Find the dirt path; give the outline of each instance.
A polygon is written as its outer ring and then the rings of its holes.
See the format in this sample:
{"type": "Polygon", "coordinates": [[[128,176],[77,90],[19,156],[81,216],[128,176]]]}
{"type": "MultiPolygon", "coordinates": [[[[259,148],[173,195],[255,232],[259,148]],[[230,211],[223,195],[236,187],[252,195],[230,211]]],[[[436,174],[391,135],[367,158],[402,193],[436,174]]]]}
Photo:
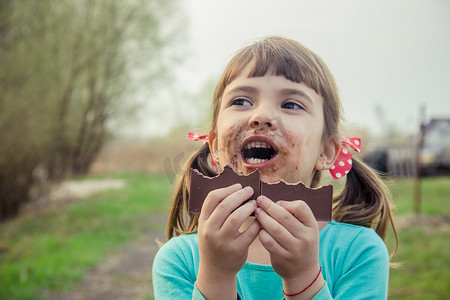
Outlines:
{"type": "MultiPolygon", "coordinates": [[[[130,242],[120,249],[108,255],[102,263],[88,273],[83,281],[78,284],[72,293],[60,293],[48,292],[45,296],[60,300],[82,300],[123,299],[131,300],[134,299],[152,299],[153,292],[151,278],[151,270],[154,257],[158,249],[157,240],[164,241],[165,234],[161,231],[149,231],[144,233],[137,239],[130,242]]],[[[162,224],[166,223],[166,214],[162,215],[151,215],[149,225],[162,224]]]]}
{"type": "MultiPolygon", "coordinates": [[[[100,264],[86,274],[83,280],[77,284],[72,292],[44,291],[42,296],[57,300],[82,300],[123,299],[130,300],[153,299],[153,291],[151,278],[152,262],[159,247],[155,240],[164,241],[165,235],[164,230],[153,230],[149,228],[163,228],[167,220],[167,213],[150,215],[144,227],[149,229],[138,237],[112,253],[108,254],[100,264]]],[[[68,181],[54,186],[46,193],[24,207],[21,214],[38,214],[50,208],[54,208],[83,198],[105,189],[123,188],[125,182],[118,180],[88,180],[84,181],[68,181]]]]}

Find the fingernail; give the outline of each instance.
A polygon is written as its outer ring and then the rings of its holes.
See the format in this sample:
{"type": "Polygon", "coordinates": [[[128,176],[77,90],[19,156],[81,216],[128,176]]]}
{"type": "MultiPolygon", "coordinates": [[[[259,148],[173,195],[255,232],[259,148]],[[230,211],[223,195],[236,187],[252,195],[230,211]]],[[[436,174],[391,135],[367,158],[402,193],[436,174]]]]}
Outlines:
{"type": "Polygon", "coordinates": [[[243,189],[248,193],[253,193],[253,189],[249,186],[247,186],[243,189]]]}
{"type": "Polygon", "coordinates": [[[255,211],[255,215],[256,215],[260,214],[261,210],[260,206],[259,208],[258,206],[255,211]]]}
{"type": "Polygon", "coordinates": [[[237,184],[232,185],[233,189],[237,189],[237,190],[242,188],[242,185],[239,183],[235,183],[237,184]]]}
{"type": "Polygon", "coordinates": [[[264,202],[264,198],[261,196],[260,195],[257,199],[258,206],[259,205],[260,205],[264,202]]]}

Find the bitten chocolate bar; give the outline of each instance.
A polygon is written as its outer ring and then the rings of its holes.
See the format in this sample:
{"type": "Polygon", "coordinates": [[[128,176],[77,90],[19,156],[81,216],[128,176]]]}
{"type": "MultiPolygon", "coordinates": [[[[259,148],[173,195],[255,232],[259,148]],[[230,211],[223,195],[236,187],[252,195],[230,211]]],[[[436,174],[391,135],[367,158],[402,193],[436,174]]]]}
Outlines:
{"type": "Polygon", "coordinates": [[[243,187],[248,186],[252,187],[254,191],[253,196],[248,200],[256,199],[259,195],[263,195],[275,202],[282,200],[287,201],[302,200],[306,202],[311,209],[317,221],[331,221],[332,200],[333,190],[332,184],[314,189],[306,187],[302,182],[295,184],[290,184],[283,181],[273,184],[265,183],[260,180],[261,174],[259,170],[247,175],[240,174],[235,171],[233,167],[226,165],[222,173],[215,177],[209,177],[203,176],[197,169],[191,169],[191,179],[189,205],[189,213],[194,214],[199,214],[204,201],[209,192],[216,189],[227,187],[236,183],[240,183],[243,187]]]}

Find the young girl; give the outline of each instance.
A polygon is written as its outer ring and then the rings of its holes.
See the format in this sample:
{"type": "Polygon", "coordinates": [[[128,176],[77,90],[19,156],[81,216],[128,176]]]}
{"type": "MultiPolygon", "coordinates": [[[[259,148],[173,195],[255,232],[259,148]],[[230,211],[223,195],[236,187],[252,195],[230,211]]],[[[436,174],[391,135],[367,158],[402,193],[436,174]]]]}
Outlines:
{"type": "Polygon", "coordinates": [[[216,88],[213,105],[213,120],[206,143],[188,160],[175,190],[167,228],[167,242],[156,255],[153,266],[153,284],[156,299],[383,299],[387,296],[389,266],[389,256],[383,241],[392,218],[385,186],[373,171],[357,159],[353,159],[344,190],[333,200],[333,222],[317,222],[309,207],[301,200],[290,202],[274,202],[263,196],[243,204],[255,193],[251,188],[238,184],[211,191],[204,201],[200,215],[192,215],[187,212],[190,181],[190,168],[198,169],[206,176],[215,176],[225,165],[230,164],[242,174],[248,174],[258,169],[264,182],[275,183],[283,179],[291,183],[302,182],[311,187],[318,186],[322,170],[335,169],[334,164],[341,152],[349,153],[342,143],[339,131],[340,113],[340,102],[335,82],[325,63],[313,52],[295,41],[279,37],[269,37],[244,48],[230,61],[216,88]]]}

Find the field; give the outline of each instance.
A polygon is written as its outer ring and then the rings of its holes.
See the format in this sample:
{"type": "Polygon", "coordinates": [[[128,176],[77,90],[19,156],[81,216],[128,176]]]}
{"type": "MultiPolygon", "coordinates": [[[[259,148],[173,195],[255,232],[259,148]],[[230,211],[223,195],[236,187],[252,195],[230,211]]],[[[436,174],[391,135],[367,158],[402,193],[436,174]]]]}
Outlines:
{"type": "MultiPolygon", "coordinates": [[[[106,255],[133,240],[143,232],[150,230],[163,231],[164,224],[156,224],[149,226],[146,220],[150,215],[167,211],[170,195],[170,180],[166,176],[130,174],[126,175],[114,175],[113,178],[124,180],[127,186],[119,190],[105,191],[89,197],[45,210],[37,214],[28,213],[14,220],[0,225],[0,299],[49,299],[49,294],[44,291],[71,291],[87,272],[99,264],[106,255]]],[[[400,239],[399,250],[393,261],[401,266],[391,269],[389,299],[447,299],[450,292],[450,254],[448,250],[450,245],[450,177],[423,179],[422,186],[423,200],[421,217],[414,216],[412,198],[413,180],[393,180],[388,182],[393,194],[400,239]]],[[[394,248],[392,235],[387,239],[390,250],[394,248]]],[[[101,176],[91,176],[80,180],[106,178],[101,176]]],[[[153,299],[150,294],[144,298],[153,299]]]]}
{"type": "Polygon", "coordinates": [[[393,260],[401,265],[391,270],[390,281],[389,299],[447,299],[450,292],[450,254],[448,250],[450,246],[450,178],[444,177],[431,179],[427,178],[422,181],[422,217],[413,216],[413,181],[408,179],[391,182],[390,186],[394,197],[394,203],[396,207],[396,217],[398,225],[400,242],[398,253],[393,260]]]}
{"type": "Polygon", "coordinates": [[[105,255],[123,246],[126,242],[134,239],[144,232],[151,230],[163,231],[165,224],[154,224],[148,229],[149,219],[153,214],[166,212],[169,204],[169,182],[165,176],[134,175],[117,175],[113,178],[123,180],[128,184],[123,189],[106,191],[81,200],[64,204],[38,214],[28,214],[10,222],[0,225],[0,299],[46,299],[47,297],[40,297],[41,292],[50,290],[65,291],[73,289],[75,284],[85,276],[86,272],[101,262],[105,255]]]}

